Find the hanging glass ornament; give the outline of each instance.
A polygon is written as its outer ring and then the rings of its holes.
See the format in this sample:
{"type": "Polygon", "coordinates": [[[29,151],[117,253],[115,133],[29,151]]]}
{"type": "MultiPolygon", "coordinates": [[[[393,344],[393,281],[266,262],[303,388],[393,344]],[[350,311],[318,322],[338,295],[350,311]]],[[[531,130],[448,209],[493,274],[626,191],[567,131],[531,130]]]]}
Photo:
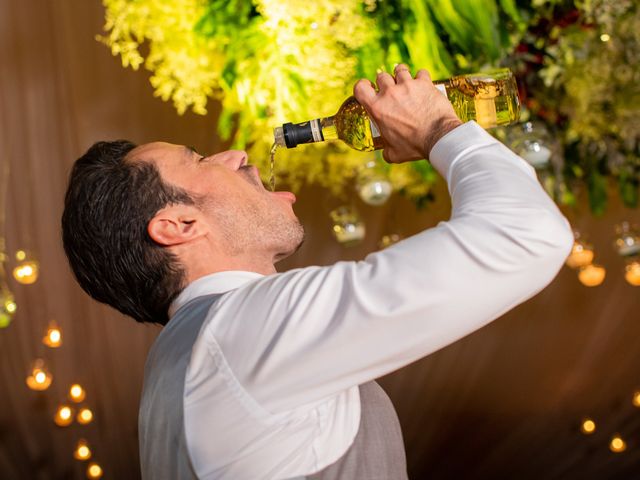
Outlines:
{"type": "Polygon", "coordinates": [[[43,359],[38,358],[33,363],[30,374],[26,379],[26,383],[31,390],[41,391],[48,389],[52,382],[53,378],[46,365],[43,359]]]}
{"type": "Polygon", "coordinates": [[[537,169],[543,169],[549,165],[552,154],[551,144],[552,140],[548,130],[544,124],[540,122],[529,121],[520,125],[520,130],[516,130],[511,136],[510,141],[511,148],[531,165],[537,169]]]}
{"type": "Polygon", "coordinates": [[[594,287],[600,285],[604,281],[606,274],[606,270],[602,265],[591,264],[580,268],[578,273],[578,277],[581,283],[586,286],[590,287],[594,287]]]}
{"type": "Polygon", "coordinates": [[[0,328],[5,328],[9,326],[14,315],[17,309],[17,305],[12,294],[7,287],[3,288],[0,284],[0,328]]]}
{"type": "Polygon", "coordinates": [[[594,251],[593,246],[586,241],[578,231],[574,230],[574,243],[571,252],[566,260],[566,265],[574,269],[584,267],[592,263],[594,256],[594,251]]]}
{"type": "Polygon", "coordinates": [[[383,235],[380,240],[378,244],[378,249],[383,249],[388,247],[396,243],[402,239],[401,235],[394,233],[390,233],[392,234],[383,235]]]}
{"type": "Polygon", "coordinates": [[[26,285],[35,283],[39,274],[39,262],[35,259],[34,255],[24,250],[18,250],[15,255],[15,257],[18,263],[13,270],[13,275],[16,281],[26,285]]]}
{"type": "Polygon", "coordinates": [[[341,206],[331,211],[330,216],[333,222],[332,230],[337,241],[346,247],[354,246],[358,244],[364,239],[366,231],[364,222],[354,207],[350,206],[341,206]]]}
{"type": "Polygon", "coordinates": [[[356,187],[359,195],[362,200],[369,205],[378,206],[382,205],[388,200],[392,193],[392,185],[389,179],[384,161],[380,160],[376,157],[374,157],[364,165],[359,171],[357,176],[356,187]]]}
{"type": "Polygon", "coordinates": [[[538,179],[549,195],[553,198],[555,197],[556,181],[556,177],[552,163],[552,158],[553,152],[557,147],[545,124],[537,121],[529,121],[520,125],[514,131],[510,132],[509,144],[511,149],[531,165],[536,171],[538,179]]]}
{"type": "Polygon", "coordinates": [[[640,234],[636,226],[625,221],[615,227],[616,236],[615,243],[615,247],[619,255],[625,257],[629,257],[637,255],[640,255],[640,234]]]}
{"type": "Polygon", "coordinates": [[[45,345],[51,348],[59,348],[62,344],[62,335],[61,331],[57,325],[55,321],[51,321],[48,326],[46,333],[42,340],[45,345]]]}
{"type": "Polygon", "coordinates": [[[628,262],[625,268],[625,279],[630,285],[635,286],[640,286],[640,260],[633,260],[628,262]]]}

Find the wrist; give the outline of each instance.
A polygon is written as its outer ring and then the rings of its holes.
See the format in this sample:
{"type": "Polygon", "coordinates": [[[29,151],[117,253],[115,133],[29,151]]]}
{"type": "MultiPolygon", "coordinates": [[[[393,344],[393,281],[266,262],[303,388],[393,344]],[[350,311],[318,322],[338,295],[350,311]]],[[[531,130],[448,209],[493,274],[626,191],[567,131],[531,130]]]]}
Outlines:
{"type": "Polygon", "coordinates": [[[438,141],[444,136],[464,123],[456,117],[449,117],[443,119],[436,124],[428,133],[424,143],[424,158],[428,159],[433,148],[438,141]]]}

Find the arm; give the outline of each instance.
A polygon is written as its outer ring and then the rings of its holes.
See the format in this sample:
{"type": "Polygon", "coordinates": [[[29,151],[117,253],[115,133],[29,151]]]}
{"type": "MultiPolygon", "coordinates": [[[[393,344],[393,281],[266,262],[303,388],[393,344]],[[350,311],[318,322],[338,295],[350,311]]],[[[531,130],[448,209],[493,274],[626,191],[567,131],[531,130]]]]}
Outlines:
{"type": "Polygon", "coordinates": [[[569,251],[572,241],[571,231],[566,221],[539,185],[532,168],[471,121],[444,134],[430,151],[431,162],[447,180],[452,200],[452,214],[449,220],[358,262],[341,262],[329,267],[311,267],[269,277],[232,292],[218,306],[215,318],[225,319],[225,334],[218,341],[234,373],[251,395],[267,408],[276,411],[304,404],[389,373],[433,352],[476,330],[537,293],[553,279],[569,251]]]}

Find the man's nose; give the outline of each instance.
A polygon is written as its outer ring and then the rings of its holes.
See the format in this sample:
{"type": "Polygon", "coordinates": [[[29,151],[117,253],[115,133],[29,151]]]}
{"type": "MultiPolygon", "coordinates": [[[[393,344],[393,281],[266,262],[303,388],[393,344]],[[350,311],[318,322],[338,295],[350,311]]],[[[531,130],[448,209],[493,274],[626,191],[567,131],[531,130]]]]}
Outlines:
{"type": "Polygon", "coordinates": [[[222,152],[215,154],[212,158],[213,162],[224,166],[233,170],[236,170],[243,166],[247,164],[248,156],[246,152],[241,150],[230,150],[222,152]]]}

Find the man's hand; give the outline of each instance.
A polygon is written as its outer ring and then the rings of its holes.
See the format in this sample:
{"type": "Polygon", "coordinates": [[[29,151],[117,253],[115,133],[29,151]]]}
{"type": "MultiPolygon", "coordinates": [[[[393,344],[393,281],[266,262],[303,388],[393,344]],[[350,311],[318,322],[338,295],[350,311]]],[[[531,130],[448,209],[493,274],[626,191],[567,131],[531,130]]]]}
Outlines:
{"type": "Polygon", "coordinates": [[[378,92],[370,81],[362,79],[354,87],[354,96],[361,103],[378,126],[384,141],[384,158],[391,163],[399,163],[428,157],[432,148],[441,137],[461,124],[450,102],[432,83],[429,73],[421,69],[413,79],[406,65],[400,64],[395,67],[395,78],[386,72],[377,75],[378,92]]]}

